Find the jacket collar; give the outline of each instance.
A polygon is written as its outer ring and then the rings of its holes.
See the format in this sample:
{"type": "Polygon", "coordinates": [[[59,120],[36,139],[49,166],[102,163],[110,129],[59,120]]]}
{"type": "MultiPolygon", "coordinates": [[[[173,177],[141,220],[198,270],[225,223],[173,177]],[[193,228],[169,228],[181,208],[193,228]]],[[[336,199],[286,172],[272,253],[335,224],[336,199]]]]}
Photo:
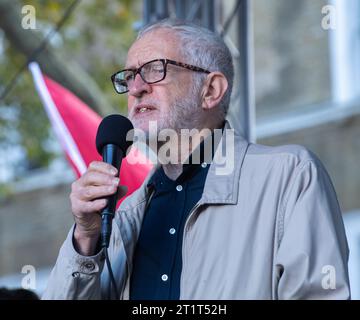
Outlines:
{"type": "Polygon", "coordinates": [[[217,146],[213,160],[209,169],[205,184],[203,194],[199,204],[237,204],[239,185],[241,169],[243,162],[249,143],[237,132],[233,129],[228,121],[226,121],[224,130],[220,141],[217,146]]]}

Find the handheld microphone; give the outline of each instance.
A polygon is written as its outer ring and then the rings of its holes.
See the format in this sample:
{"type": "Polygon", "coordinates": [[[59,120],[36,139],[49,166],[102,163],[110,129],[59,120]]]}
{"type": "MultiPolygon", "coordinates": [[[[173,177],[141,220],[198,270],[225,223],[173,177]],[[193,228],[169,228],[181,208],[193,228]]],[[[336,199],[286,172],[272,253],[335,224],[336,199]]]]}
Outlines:
{"type": "MultiPolygon", "coordinates": [[[[129,119],[123,116],[117,114],[113,114],[104,118],[99,125],[96,137],[96,146],[97,150],[102,157],[104,162],[108,163],[118,169],[117,177],[119,175],[122,159],[126,156],[127,149],[133,144],[133,139],[126,139],[129,132],[133,134],[133,126],[129,119]]],[[[115,214],[117,199],[117,191],[115,194],[108,197],[108,203],[101,213],[102,220],[101,231],[101,248],[108,248],[112,229],[112,220],[115,214]]]]}

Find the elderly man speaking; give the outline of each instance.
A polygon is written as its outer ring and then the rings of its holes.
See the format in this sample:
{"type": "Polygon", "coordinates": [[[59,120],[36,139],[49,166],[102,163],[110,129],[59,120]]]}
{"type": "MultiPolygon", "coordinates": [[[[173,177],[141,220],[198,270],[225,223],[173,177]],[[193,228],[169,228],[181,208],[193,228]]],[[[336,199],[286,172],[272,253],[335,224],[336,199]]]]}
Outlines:
{"type": "Polygon", "coordinates": [[[150,145],[157,139],[154,149],[160,160],[141,187],[122,202],[114,218],[109,253],[118,296],[114,295],[107,270],[104,266],[104,250],[99,247],[101,220],[99,213],[106,205],[106,197],[116,192],[119,183],[115,168],[103,162],[93,162],[82,177],[73,183],[70,197],[75,223],[61,249],[43,299],[100,299],[109,298],[134,299],[350,299],[347,264],[348,248],[341,214],[334,189],[326,171],[318,159],[303,147],[294,145],[271,147],[247,143],[226,119],[232,89],[234,73],[230,52],[220,37],[206,29],[187,23],[168,19],[145,27],[129,50],[125,69],[115,73],[111,78],[118,94],[128,94],[128,116],[136,129],[145,133],[146,141],[150,145]],[[164,130],[175,132],[179,139],[158,139],[164,130]],[[159,151],[167,145],[169,151],[180,151],[168,161],[164,161],[166,154],[159,151]],[[218,161],[224,153],[227,170],[218,170],[225,164],[218,161]],[[191,142],[180,139],[192,130],[191,142]],[[156,128],[152,131],[149,124],[155,124],[156,128]],[[200,157],[193,157],[196,150],[200,157]]]}

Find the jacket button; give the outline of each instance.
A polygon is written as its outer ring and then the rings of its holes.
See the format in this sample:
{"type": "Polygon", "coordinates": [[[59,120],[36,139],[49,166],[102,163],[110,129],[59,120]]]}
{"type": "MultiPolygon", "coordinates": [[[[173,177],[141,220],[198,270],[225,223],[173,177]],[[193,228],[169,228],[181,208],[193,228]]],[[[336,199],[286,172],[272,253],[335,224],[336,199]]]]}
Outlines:
{"type": "Polygon", "coordinates": [[[182,192],[183,187],[181,185],[177,185],[176,188],[176,190],[180,192],[181,190],[182,192]]]}
{"type": "Polygon", "coordinates": [[[164,282],[168,280],[168,275],[164,274],[161,276],[162,281],[164,281],[164,282]]]}
{"type": "Polygon", "coordinates": [[[84,268],[90,271],[94,270],[95,268],[95,267],[94,263],[90,262],[88,262],[84,264],[84,268]]]}

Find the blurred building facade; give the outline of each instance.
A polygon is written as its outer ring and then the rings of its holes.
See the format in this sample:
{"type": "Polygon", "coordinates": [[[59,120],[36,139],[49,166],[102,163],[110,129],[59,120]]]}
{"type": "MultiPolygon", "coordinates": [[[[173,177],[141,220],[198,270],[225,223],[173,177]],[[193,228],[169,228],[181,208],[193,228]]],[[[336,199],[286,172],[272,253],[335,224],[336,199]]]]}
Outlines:
{"type": "MultiPolygon", "coordinates": [[[[322,160],[333,181],[344,216],[351,250],[350,271],[353,297],[360,299],[360,270],[360,248],[356,240],[360,235],[360,172],[358,168],[360,157],[360,3],[356,0],[300,0],[272,0],[150,1],[144,0],[144,23],[170,16],[190,18],[222,34],[233,55],[237,74],[230,115],[232,122],[239,126],[250,140],[269,145],[290,144],[301,144],[311,150],[322,160]]],[[[74,177],[70,173],[56,177],[54,184],[32,183],[33,187],[24,190],[18,187],[19,192],[0,202],[0,246],[2,254],[0,264],[0,286],[7,283],[20,287],[21,270],[24,265],[32,265],[38,270],[47,270],[55,261],[59,249],[72,223],[69,198],[70,183],[74,177]]]]}

